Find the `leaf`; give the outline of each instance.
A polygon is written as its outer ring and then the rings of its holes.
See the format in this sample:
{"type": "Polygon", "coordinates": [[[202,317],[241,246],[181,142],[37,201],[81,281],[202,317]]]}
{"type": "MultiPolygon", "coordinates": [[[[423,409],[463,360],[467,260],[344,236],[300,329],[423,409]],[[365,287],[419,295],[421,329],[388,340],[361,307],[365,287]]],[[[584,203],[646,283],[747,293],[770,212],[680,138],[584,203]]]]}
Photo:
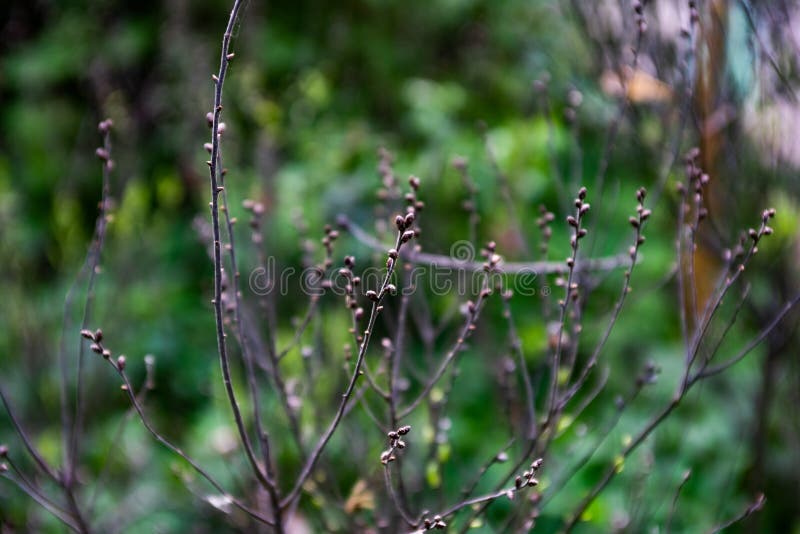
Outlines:
{"type": "MultiPolygon", "coordinates": [[[[671,87],[662,81],[639,69],[635,70],[628,68],[624,72],[626,86],[624,90],[631,101],[637,103],[644,103],[665,102],[671,100],[673,93],[671,87]]],[[[623,84],[618,74],[607,69],[601,76],[600,84],[604,92],[611,96],[621,96],[623,92],[623,84]]]]}
{"type": "Polygon", "coordinates": [[[358,479],[354,485],[344,505],[344,509],[347,514],[352,514],[360,510],[370,510],[374,509],[375,505],[374,493],[368,488],[367,483],[362,479],[358,479]]]}

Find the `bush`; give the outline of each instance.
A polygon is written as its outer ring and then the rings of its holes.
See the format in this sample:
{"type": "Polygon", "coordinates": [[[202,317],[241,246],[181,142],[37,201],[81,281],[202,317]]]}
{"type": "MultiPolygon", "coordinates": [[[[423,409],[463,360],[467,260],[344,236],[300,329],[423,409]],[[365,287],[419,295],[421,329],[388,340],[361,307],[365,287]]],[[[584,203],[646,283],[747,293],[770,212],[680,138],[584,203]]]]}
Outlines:
{"type": "MultiPolygon", "coordinates": [[[[636,2],[618,16],[601,17],[610,4],[572,9],[584,51],[610,63],[584,91],[571,86],[562,101],[550,102],[560,82],[543,72],[532,85],[540,119],[463,135],[452,120],[465,98],[462,86],[416,79],[405,87],[412,141],[433,144],[453,139],[469,153],[428,177],[398,178],[397,164],[442,168],[439,156],[413,158],[379,148],[377,200],[364,202],[366,187],[345,175],[363,167],[343,134],[330,150],[316,146],[327,133],[310,121],[289,145],[321,160],[253,186],[246,165],[229,171],[222,163],[223,140],[237,168],[248,142],[271,157],[276,152],[245,125],[248,105],[261,110],[269,130],[269,103],[250,104],[246,81],[223,93],[229,76],[253,77],[230,42],[248,23],[237,0],[225,30],[208,126],[210,216],[189,220],[169,179],[157,185],[164,218],[146,217],[147,194],[131,182],[116,203],[116,118],[100,121],[102,193],[91,247],[64,304],[62,340],[58,352],[60,439],[53,437],[51,410],[35,413],[16,379],[0,389],[15,441],[0,450],[2,475],[17,491],[0,517],[11,528],[56,529],[59,522],[74,531],[202,528],[204,522],[239,530],[289,531],[566,530],[723,529],[747,520],[776,497],[769,525],[797,519],[766,480],[770,378],[792,337],[799,295],[784,265],[796,233],[781,209],[752,209],[751,204],[768,200],[792,210],[793,202],[768,194],[747,196],[713,175],[727,107],[708,113],[691,143],[683,139],[698,110],[717,97],[701,63],[715,64],[713,16],[689,2],[680,38],[651,23],[669,16],[636,2]],[[210,283],[188,284],[172,273],[143,300],[124,277],[134,269],[154,270],[171,255],[184,255],[190,227],[209,247],[213,276],[213,328],[206,328],[200,298],[210,283]],[[761,390],[744,417],[730,401],[742,389],[755,391],[752,355],[765,343],[761,390]],[[339,178],[321,196],[312,177],[305,192],[292,179],[333,162],[339,178]],[[751,460],[733,442],[737,426],[754,419],[751,460]],[[172,235],[154,257],[139,245],[172,235]],[[131,346],[159,355],[125,356],[116,349],[131,346]],[[223,122],[229,98],[240,130],[223,122]],[[209,374],[214,332],[219,369],[209,374]],[[626,169],[613,191],[612,169],[626,169]],[[114,371],[122,395],[107,386],[114,371]],[[31,508],[22,493],[50,514],[31,508]]],[[[304,97],[291,112],[298,122],[331,97],[324,75],[311,71],[297,84],[304,97]]],[[[758,156],[767,151],[788,175],[792,164],[780,145],[743,138],[740,146],[758,156]]],[[[730,25],[748,23],[755,39],[770,18],[744,5],[732,10],[730,25]]],[[[793,88],[778,59],[770,59],[775,95],[793,88]]],[[[194,250],[186,265],[208,264],[194,250]]]]}

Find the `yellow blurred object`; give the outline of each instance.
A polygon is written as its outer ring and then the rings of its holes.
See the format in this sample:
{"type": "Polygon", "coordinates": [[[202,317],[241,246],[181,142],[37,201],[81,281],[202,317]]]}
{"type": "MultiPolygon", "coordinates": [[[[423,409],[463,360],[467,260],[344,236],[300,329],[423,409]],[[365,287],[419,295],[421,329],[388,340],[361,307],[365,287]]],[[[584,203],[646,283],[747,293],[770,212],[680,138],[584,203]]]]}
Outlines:
{"type": "Polygon", "coordinates": [[[370,510],[374,509],[375,501],[373,492],[368,488],[366,483],[363,479],[359,479],[354,485],[344,505],[344,509],[347,514],[352,514],[360,510],[370,510]]]}
{"type": "Polygon", "coordinates": [[[621,96],[624,89],[629,100],[636,103],[644,103],[665,102],[672,99],[673,92],[670,86],[660,80],[640,69],[634,70],[628,67],[624,69],[625,85],[616,71],[607,70],[602,74],[600,82],[602,90],[610,96],[621,96]]]}

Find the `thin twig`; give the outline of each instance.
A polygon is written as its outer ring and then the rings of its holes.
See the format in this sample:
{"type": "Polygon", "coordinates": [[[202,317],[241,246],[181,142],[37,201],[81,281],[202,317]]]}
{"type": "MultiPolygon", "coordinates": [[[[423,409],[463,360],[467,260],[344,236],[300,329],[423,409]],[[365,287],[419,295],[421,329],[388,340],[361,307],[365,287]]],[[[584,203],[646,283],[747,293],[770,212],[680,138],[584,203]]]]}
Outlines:
{"type": "Polygon", "coordinates": [[[272,526],[276,525],[275,521],[262,515],[257,511],[250,508],[226,491],[219,482],[195,460],[180,448],[166,438],[154,428],[144,412],[143,408],[138,400],[128,376],[124,369],[124,364],[120,365],[119,360],[114,361],[101,342],[95,341],[104,358],[118,374],[123,382],[123,390],[127,395],[132,405],[146,429],[157,441],[187,462],[198,474],[204,478],[218,491],[235,506],[255,519],[272,526]]]}
{"type": "Polygon", "coordinates": [[[3,404],[15,429],[28,453],[40,469],[57,484],[61,484],[61,479],[54,469],[53,469],[36,448],[16,416],[9,402],[2,385],[0,385],[0,400],[3,404]]]}
{"type": "MultiPolygon", "coordinates": [[[[233,309],[236,328],[234,330],[240,347],[242,359],[245,365],[245,370],[248,387],[253,408],[253,416],[256,432],[261,449],[267,478],[273,482],[267,489],[274,508],[280,501],[278,485],[271,455],[271,446],[269,436],[264,426],[261,413],[256,372],[254,366],[254,358],[250,351],[247,331],[243,322],[239,272],[236,254],[234,228],[235,221],[231,218],[227,200],[227,192],[224,188],[227,171],[223,166],[220,172],[220,183],[223,188],[221,210],[223,211],[228,241],[225,247],[228,253],[230,268],[233,274],[233,309]]],[[[222,166],[222,157],[218,155],[220,168],[222,166]]]]}
{"type": "Polygon", "coordinates": [[[467,319],[454,345],[448,352],[440,364],[436,371],[432,374],[419,394],[409,405],[399,411],[398,418],[403,419],[415,410],[428,395],[432,389],[438,382],[447,370],[450,365],[460,352],[467,338],[474,327],[486,298],[490,293],[488,285],[489,273],[485,270],[484,275],[482,288],[479,294],[472,310],[468,310],[467,319]]]}
{"type": "Polygon", "coordinates": [[[235,0],[229,18],[222,42],[219,71],[215,78],[215,89],[212,125],[212,143],[211,159],[207,162],[210,170],[211,210],[213,241],[214,281],[214,296],[213,303],[216,326],[217,345],[224,386],[246,456],[256,477],[262,486],[269,492],[275,492],[275,484],[258,464],[246,429],[233,386],[224,328],[224,316],[222,306],[222,276],[221,239],[219,209],[219,196],[223,190],[219,183],[220,136],[219,129],[224,81],[233,55],[229,52],[233,28],[237,21],[242,4],[242,0],[235,0]]]}
{"type": "Polygon", "coordinates": [[[639,248],[644,242],[642,231],[646,221],[650,215],[650,211],[644,209],[643,202],[647,192],[641,187],[637,193],[638,204],[637,209],[637,216],[630,219],[634,229],[634,239],[630,251],[630,266],[625,272],[623,285],[610,319],[600,340],[595,347],[590,358],[575,382],[565,394],[560,402],[562,408],[580,389],[597,363],[600,355],[617,321],[630,290],[630,282],[639,254],[639,248]]]}
{"type": "Polygon", "coordinates": [[[766,501],[764,494],[759,494],[755,500],[743,510],[740,514],[726,522],[716,526],[710,530],[710,534],[715,534],[724,530],[735,524],[744,520],[753,514],[761,510],[766,501]]]}
{"type": "Polygon", "coordinates": [[[665,533],[670,534],[672,522],[677,508],[677,503],[682,490],[690,478],[692,472],[690,468],[689,470],[685,471],[681,481],[677,487],[673,498],[670,510],[665,528],[665,533]]]}
{"type": "Polygon", "coordinates": [[[22,491],[35,501],[73,531],[79,533],[86,532],[70,519],[70,514],[56,506],[41,494],[29,487],[21,481],[7,473],[3,473],[0,477],[7,479],[18,487],[22,491]]]}
{"type": "MultiPolygon", "coordinates": [[[[377,300],[373,302],[366,330],[359,351],[354,370],[335,415],[324,434],[320,438],[303,467],[294,485],[280,503],[280,508],[284,510],[293,503],[299,494],[303,485],[310,475],[326,446],[338,427],[357,383],[377,318],[382,308],[380,305],[386,294],[389,283],[397,261],[393,258],[389,258],[385,277],[376,295],[377,300]]],[[[398,252],[402,249],[404,232],[399,229],[395,247],[398,252]]]]}

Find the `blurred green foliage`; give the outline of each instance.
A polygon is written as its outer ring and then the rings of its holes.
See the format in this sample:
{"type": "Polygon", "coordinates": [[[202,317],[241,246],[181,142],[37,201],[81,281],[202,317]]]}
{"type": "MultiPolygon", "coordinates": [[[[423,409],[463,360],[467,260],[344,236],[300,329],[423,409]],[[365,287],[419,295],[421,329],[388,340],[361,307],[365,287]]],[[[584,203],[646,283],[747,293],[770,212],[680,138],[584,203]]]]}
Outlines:
{"type": "MultiPolygon", "coordinates": [[[[397,174],[423,177],[423,248],[446,254],[452,242],[469,236],[461,205],[468,195],[450,160],[463,155],[478,189],[479,243],[494,238],[508,260],[531,260],[513,238],[512,222],[483,140],[483,131],[509,186],[530,250],[538,245],[534,221],[541,203],[558,212],[550,259],[566,258],[569,243],[553,175],[560,172],[569,186],[590,185],[592,254],[600,256],[627,250],[635,188],[658,184],[668,131],[659,105],[633,105],[623,125],[600,198],[592,198],[592,188],[618,101],[601,90],[599,49],[568,2],[460,0],[417,2],[286,0],[249,3],[234,36],[236,53],[225,96],[227,189],[233,214],[244,221],[243,199],[255,198],[267,205],[266,251],[282,267],[301,267],[301,218],[315,243],[340,212],[370,230],[376,229],[377,149],[383,145],[395,153],[397,174]],[[547,120],[531,83],[546,73],[551,109],[547,120]],[[565,118],[570,89],[582,94],[577,128],[565,118]]],[[[90,326],[103,326],[110,347],[127,355],[132,376],[142,379],[144,354],[156,355],[157,387],[145,403],[157,427],[188,450],[231,488],[240,488],[247,469],[240,454],[228,450],[235,437],[219,375],[210,298],[213,279],[200,222],[208,219],[205,112],[211,107],[211,79],[229,3],[215,0],[148,2],[73,0],[10,3],[1,8],[0,77],[0,286],[4,301],[0,331],[0,378],[44,456],[58,464],[60,453],[58,346],[62,337],[75,357],[85,284],[76,285],[76,301],[65,310],[70,330],[62,331],[65,296],[75,280],[91,237],[100,191],[100,166],[93,156],[98,119],[114,119],[113,214],[90,326]]],[[[756,524],[759,532],[798,532],[798,426],[783,413],[794,405],[796,354],[782,348],[774,357],[783,362],[764,427],[757,425],[767,348],[761,347],[724,377],[700,387],[642,449],[620,466],[620,476],[587,511],[581,532],[653,532],[664,526],[684,470],[693,472],[680,497],[672,531],[702,532],[741,511],[753,499],[755,479],[769,502],[756,524]],[[757,477],[751,472],[762,430],[769,453],[757,477]]],[[[567,415],[542,479],[543,492],[578,458],[597,447],[595,455],[548,505],[536,524],[539,531],[553,532],[646,419],[672,395],[683,357],[674,277],[675,180],[681,178],[680,164],[673,168],[648,229],[643,261],[634,274],[634,292],[603,354],[612,371],[607,388],[576,422],[567,415]],[[628,395],[640,370],[652,359],[663,369],[656,385],[646,389],[598,448],[604,427],[615,415],[615,397],[628,395]]],[[[85,390],[90,409],[81,451],[88,496],[98,472],[109,467],[97,494],[98,528],[142,532],[201,532],[219,529],[225,518],[202,501],[209,491],[183,463],[153,442],[135,418],[124,424],[128,407],[115,376],[102,362],[88,357],[85,390]],[[113,524],[118,513],[129,523],[113,524]]],[[[422,466],[410,477],[428,496],[426,506],[447,505],[508,439],[502,399],[497,392],[498,362],[508,350],[501,306],[488,306],[474,341],[461,358],[460,378],[448,402],[448,429],[432,429],[424,413],[411,417],[419,447],[409,447],[407,465],[422,466]]],[[[751,338],[795,284],[799,187],[792,167],[767,165],[734,123],[727,138],[735,155],[723,157],[724,209],[714,219],[729,242],[769,204],[778,207],[777,231],[753,266],[753,308],[746,308],[722,348],[727,355],[751,338]]],[[[355,411],[329,446],[323,466],[345,499],[357,479],[381,474],[377,460],[385,442],[367,417],[355,411]],[[376,458],[370,468],[352,458],[376,458]]],[[[313,346],[320,361],[336,370],[350,319],[338,300],[327,297],[302,346],[313,346]]],[[[516,322],[535,383],[544,390],[546,334],[539,297],[513,299],[516,322]]],[[[0,522],[18,530],[58,531],[56,522],[10,484],[0,484],[0,522]]],[[[741,12],[734,11],[728,45],[744,51],[731,54],[729,82],[742,101],[752,92],[754,52],[736,44],[754,39],[741,12]]],[[[600,337],[622,281],[617,271],[605,277],[587,305],[584,338],[587,349],[600,337]]],[[[340,394],[343,376],[318,376],[300,411],[304,435],[313,438],[316,406],[326,406],[340,394]]],[[[297,286],[280,301],[279,346],[292,338],[295,320],[306,308],[297,286]]],[[[278,439],[280,470],[295,473],[300,461],[289,437],[278,439]]],[[[380,257],[349,238],[336,247],[336,262],[349,253],[380,265],[380,257]]],[[[457,295],[430,297],[431,314],[440,319],[459,306],[457,295]]],[[[498,501],[477,531],[491,531],[503,522],[512,504],[498,501]]],[[[242,273],[257,267],[245,227],[241,224],[242,273]]],[[[304,364],[298,349],[285,360],[285,373],[303,380],[304,364]]],[[[0,440],[20,450],[5,414],[0,419],[0,440]]],[[[345,527],[347,519],[332,512],[313,531],[345,527]]],[[[457,333],[453,324],[436,341],[435,351],[446,351],[457,333]]],[[[263,400],[267,415],[281,412],[277,397],[267,390],[263,400]]],[[[310,518],[328,503],[306,499],[302,506],[310,518]]],[[[412,339],[408,357],[422,362],[424,347],[412,339]]],[[[275,414],[273,434],[288,436],[286,422],[275,414]]],[[[490,488],[500,475],[491,469],[481,487],[490,488]]]]}

